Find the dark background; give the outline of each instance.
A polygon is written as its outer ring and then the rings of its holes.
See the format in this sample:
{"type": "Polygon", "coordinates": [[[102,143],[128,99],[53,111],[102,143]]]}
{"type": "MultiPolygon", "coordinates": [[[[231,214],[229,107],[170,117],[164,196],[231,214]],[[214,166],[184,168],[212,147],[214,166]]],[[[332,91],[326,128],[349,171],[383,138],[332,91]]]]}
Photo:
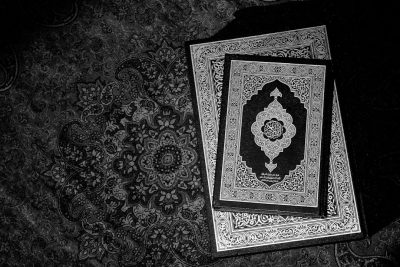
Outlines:
{"type": "MultiPolygon", "coordinates": [[[[332,31],[333,50],[343,113],[356,177],[359,181],[371,237],[358,241],[227,258],[216,261],[210,258],[208,228],[197,154],[198,133],[195,132],[183,49],[184,41],[211,37],[236,17],[250,17],[259,27],[236,28],[231,34],[227,29],[224,36],[259,33],[261,24],[265,31],[284,20],[290,20],[284,12],[259,19],[270,7],[269,1],[188,1],[39,1],[7,0],[0,2],[0,266],[137,266],[141,265],[160,266],[214,265],[221,266],[398,266],[400,261],[399,176],[397,169],[400,156],[398,137],[400,72],[398,65],[398,9],[390,3],[346,2],[327,2],[328,10],[322,15],[335,20],[341,26],[332,31]],[[176,148],[194,156],[185,163],[176,162],[176,170],[189,170],[190,175],[176,171],[171,171],[169,180],[141,159],[159,154],[161,136],[169,130],[176,148]],[[268,7],[247,10],[243,8],[260,5],[268,7]],[[154,148],[147,145],[149,141],[155,143],[154,148]]],[[[305,20],[314,18],[313,12],[297,14],[305,20]]]]}

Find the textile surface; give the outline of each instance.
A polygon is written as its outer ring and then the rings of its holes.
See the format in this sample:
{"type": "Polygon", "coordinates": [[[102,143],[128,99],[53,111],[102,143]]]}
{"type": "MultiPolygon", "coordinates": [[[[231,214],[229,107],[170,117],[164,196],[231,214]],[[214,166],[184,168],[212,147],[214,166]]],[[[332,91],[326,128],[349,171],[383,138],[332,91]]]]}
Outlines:
{"type": "Polygon", "coordinates": [[[43,0],[28,4],[23,1],[6,1],[2,6],[2,32],[0,56],[0,266],[191,266],[195,265],[224,266],[400,266],[400,220],[395,221],[369,238],[357,241],[218,259],[211,259],[209,230],[199,163],[198,144],[199,134],[194,127],[195,119],[189,89],[186,60],[183,47],[185,41],[210,37],[232,20],[234,12],[245,7],[268,4],[268,2],[252,0],[242,1],[183,0],[175,1],[49,1],[43,0]]]}

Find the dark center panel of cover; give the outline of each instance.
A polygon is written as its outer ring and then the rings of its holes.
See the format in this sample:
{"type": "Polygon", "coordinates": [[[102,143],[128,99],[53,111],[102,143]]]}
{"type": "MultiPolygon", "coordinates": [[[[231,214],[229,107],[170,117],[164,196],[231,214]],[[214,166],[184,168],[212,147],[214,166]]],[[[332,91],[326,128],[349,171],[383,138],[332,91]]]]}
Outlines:
{"type": "MultiPolygon", "coordinates": [[[[262,89],[247,102],[243,108],[240,150],[240,154],[248,167],[252,168],[258,179],[269,185],[282,181],[285,175],[289,174],[289,171],[294,170],[304,157],[307,116],[307,111],[304,106],[300,101],[290,90],[289,86],[277,80],[265,84],[262,89]],[[277,88],[283,96],[278,98],[279,102],[293,118],[293,124],[296,128],[296,133],[291,140],[291,144],[282,151],[273,161],[278,166],[270,172],[265,166],[270,160],[255,142],[253,133],[251,131],[251,127],[256,118],[257,114],[263,111],[275,98],[269,94],[277,88]]],[[[273,142],[280,139],[286,130],[279,119],[273,118],[265,122],[262,130],[264,134],[264,138],[267,138],[273,142]]]]}

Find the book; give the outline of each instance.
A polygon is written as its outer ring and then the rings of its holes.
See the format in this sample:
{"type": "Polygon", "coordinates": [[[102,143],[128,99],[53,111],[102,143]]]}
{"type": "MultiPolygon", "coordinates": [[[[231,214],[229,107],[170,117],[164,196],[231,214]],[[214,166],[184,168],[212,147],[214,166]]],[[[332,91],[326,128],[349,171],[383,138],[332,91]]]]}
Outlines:
{"type": "Polygon", "coordinates": [[[242,55],[226,54],[224,61],[224,73],[215,181],[213,199],[213,207],[218,210],[231,211],[259,212],[272,214],[322,217],[326,216],[327,184],[329,172],[330,135],[332,111],[333,85],[331,62],[326,60],[285,58],[250,55],[242,55]]]}
{"type": "Polygon", "coordinates": [[[189,72],[191,84],[195,115],[198,119],[197,127],[200,134],[199,153],[202,163],[202,175],[205,188],[206,205],[208,211],[212,252],[213,256],[217,257],[311,245],[363,237],[363,224],[360,213],[351,173],[336,88],[333,96],[330,151],[327,202],[327,218],[312,218],[308,217],[275,215],[259,213],[231,212],[216,211],[212,206],[213,192],[215,178],[218,135],[223,78],[224,60],[225,54],[255,54],[267,56],[304,58],[330,60],[331,58],[326,27],[323,25],[238,38],[227,39],[194,41],[186,44],[189,66],[189,72]]]}

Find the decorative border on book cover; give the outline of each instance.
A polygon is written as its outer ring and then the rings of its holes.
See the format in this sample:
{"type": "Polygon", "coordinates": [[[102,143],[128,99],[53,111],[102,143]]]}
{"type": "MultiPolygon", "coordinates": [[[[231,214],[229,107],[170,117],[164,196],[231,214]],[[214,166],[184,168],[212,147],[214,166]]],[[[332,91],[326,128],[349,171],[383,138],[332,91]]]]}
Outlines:
{"type": "MultiPolygon", "coordinates": [[[[250,211],[260,210],[285,211],[289,213],[320,215],[320,205],[327,202],[319,200],[319,196],[325,198],[326,187],[319,183],[326,183],[328,172],[321,171],[321,167],[329,168],[327,162],[322,164],[321,157],[329,157],[329,138],[322,139],[323,135],[329,136],[331,116],[333,89],[333,82],[328,74],[329,61],[303,60],[293,59],[282,62],[276,58],[254,56],[226,55],[225,60],[225,90],[223,98],[224,113],[221,119],[219,154],[221,161],[217,163],[216,182],[214,190],[214,207],[221,206],[240,208],[250,211]],[[328,155],[324,156],[322,146],[324,146],[328,155]],[[311,208],[309,209],[293,208],[294,206],[311,208]],[[322,118],[330,123],[325,125],[322,118]]],[[[327,206],[323,206],[324,212],[327,206]]]]}
{"type": "Polygon", "coordinates": [[[328,199],[327,218],[312,219],[300,217],[245,213],[225,212],[217,211],[211,208],[211,202],[214,183],[218,136],[218,123],[220,111],[224,55],[228,53],[235,54],[254,54],[287,57],[330,59],[328,40],[325,26],[320,26],[301,29],[219,41],[206,41],[188,44],[188,50],[192,79],[195,112],[197,113],[199,126],[201,133],[200,155],[203,161],[203,175],[207,184],[208,206],[212,220],[210,220],[213,253],[216,257],[256,251],[315,244],[357,237],[362,235],[361,226],[345,142],[342,123],[337,96],[335,89],[333,105],[331,140],[330,172],[328,178],[328,199]]]}

